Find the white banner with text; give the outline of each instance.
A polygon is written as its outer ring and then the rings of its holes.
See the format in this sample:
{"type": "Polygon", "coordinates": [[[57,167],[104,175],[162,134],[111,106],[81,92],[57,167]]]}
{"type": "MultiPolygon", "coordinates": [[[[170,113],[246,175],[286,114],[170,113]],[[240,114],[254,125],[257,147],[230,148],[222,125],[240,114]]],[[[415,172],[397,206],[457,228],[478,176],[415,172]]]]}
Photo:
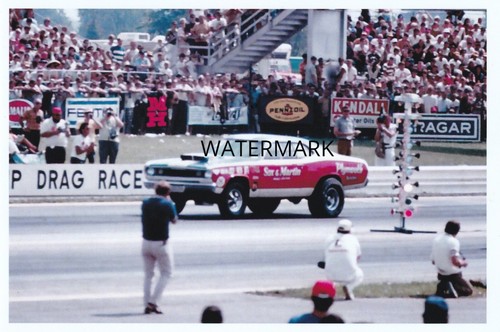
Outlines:
{"type": "Polygon", "coordinates": [[[77,196],[142,195],[153,194],[153,190],[145,188],[143,182],[143,164],[85,164],[81,165],[75,164],[45,164],[35,165],[9,164],[9,195],[17,197],[27,196],[77,196]]]}

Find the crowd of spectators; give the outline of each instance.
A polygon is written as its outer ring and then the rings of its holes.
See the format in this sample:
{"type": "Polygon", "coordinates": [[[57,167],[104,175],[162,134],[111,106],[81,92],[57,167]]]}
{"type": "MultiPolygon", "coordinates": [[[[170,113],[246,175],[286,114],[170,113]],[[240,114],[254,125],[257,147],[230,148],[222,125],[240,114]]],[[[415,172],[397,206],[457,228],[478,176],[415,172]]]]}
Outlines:
{"type": "MultiPolygon", "coordinates": [[[[348,18],[346,59],[326,59],[303,55],[301,66],[302,82],[294,81],[292,77],[261,76],[256,73],[250,77],[227,73],[211,74],[203,71],[207,54],[191,48],[224,36],[229,31],[239,31],[242,17],[250,15],[252,11],[235,9],[225,10],[188,10],[188,16],[175,22],[165,30],[165,42],[160,40],[154,49],[147,50],[135,41],[126,45],[112,34],[106,47],[93,45],[90,40],[81,37],[64,26],[52,25],[50,18],[37,21],[33,9],[10,9],[9,61],[10,99],[21,98],[33,101],[40,97],[46,117],[50,116],[52,107],[65,108],[65,99],[72,97],[121,97],[122,117],[125,121],[125,133],[135,130],[132,121],[134,109],[151,92],[171,96],[167,101],[174,108],[179,99],[189,104],[219,108],[224,104],[249,105],[252,130],[259,131],[256,109],[259,96],[271,95],[308,96],[317,101],[317,121],[326,134],[329,129],[329,103],[331,97],[364,98],[388,98],[391,102],[390,113],[402,111],[402,104],[394,101],[395,96],[406,92],[418,94],[423,102],[415,105],[415,111],[423,113],[439,113],[481,114],[482,120],[486,119],[486,89],[487,41],[486,28],[482,17],[475,22],[464,16],[450,14],[445,18],[422,13],[405,21],[403,14],[392,20],[390,15],[382,13],[377,17],[370,17],[369,11],[363,10],[357,19],[348,18]]],[[[176,133],[184,133],[185,124],[181,124],[176,133]]],[[[144,128],[135,128],[137,134],[144,128]]]]}

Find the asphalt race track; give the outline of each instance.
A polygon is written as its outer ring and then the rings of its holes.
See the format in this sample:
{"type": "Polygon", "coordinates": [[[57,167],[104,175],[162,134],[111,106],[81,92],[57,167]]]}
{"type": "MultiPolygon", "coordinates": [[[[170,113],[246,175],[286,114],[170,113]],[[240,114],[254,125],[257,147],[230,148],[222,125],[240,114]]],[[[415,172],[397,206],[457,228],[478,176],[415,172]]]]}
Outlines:
{"type": "MultiPolygon", "coordinates": [[[[281,323],[288,317],[311,308],[308,301],[288,299],[284,308],[276,298],[245,294],[250,291],[309,287],[318,279],[324,278],[323,271],[316,267],[316,262],[322,258],[322,245],[326,236],[336,230],[336,219],[312,219],[304,199],[298,206],[284,200],[271,219],[256,219],[249,213],[241,220],[220,220],[216,206],[195,206],[188,203],[179,222],[170,229],[176,264],[175,276],[167,287],[162,303],[167,314],[151,318],[142,314],[142,280],[140,202],[29,204],[11,204],[9,210],[9,323],[77,323],[173,322],[196,323],[205,304],[219,303],[224,307],[228,322],[281,323]],[[276,311],[265,310],[267,304],[276,311]]],[[[365,273],[365,283],[386,282],[430,281],[435,279],[435,271],[429,260],[431,243],[435,234],[376,232],[370,230],[390,230],[399,225],[399,219],[388,214],[393,205],[388,198],[348,198],[341,216],[352,220],[363,251],[361,265],[365,273]]],[[[441,232],[447,220],[454,219],[461,221],[462,229],[459,235],[463,252],[470,264],[464,272],[465,277],[486,280],[487,213],[486,196],[422,197],[416,203],[415,216],[406,222],[406,229],[441,232]]],[[[380,306],[381,301],[357,299],[357,308],[348,303],[334,304],[351,322],[402,323],[420,322],[422,312],[410,312],[406,315],[385,315],[382,309],[372,317],[356,312],[380,306]]],[[[486,323],[486,299],[478,299],[472,314],[465,298],[455,300],[452,306],[470,313],[456,322],[486,323]]],[[[400,306],[408,305],[408,311],[424,308],[419,300],[405,299],[400,306]]]]}

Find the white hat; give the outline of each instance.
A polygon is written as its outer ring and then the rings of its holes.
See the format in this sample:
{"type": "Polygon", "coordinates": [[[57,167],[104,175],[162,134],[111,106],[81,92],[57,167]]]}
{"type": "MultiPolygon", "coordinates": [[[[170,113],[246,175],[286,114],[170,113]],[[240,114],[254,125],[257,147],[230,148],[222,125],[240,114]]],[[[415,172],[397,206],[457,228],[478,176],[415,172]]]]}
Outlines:
{"type": "Polygon", "coordinates": [[[341,219],[338,223],[338,231],[341,231],[350,232],[352,227],[352,223],[350,220],[346,219],[341,219]]]}
{"type": "Polygon", "coordinates": [[[450,29],[446,28],[443,30],[443,33],[450,33],[450,29]]]}

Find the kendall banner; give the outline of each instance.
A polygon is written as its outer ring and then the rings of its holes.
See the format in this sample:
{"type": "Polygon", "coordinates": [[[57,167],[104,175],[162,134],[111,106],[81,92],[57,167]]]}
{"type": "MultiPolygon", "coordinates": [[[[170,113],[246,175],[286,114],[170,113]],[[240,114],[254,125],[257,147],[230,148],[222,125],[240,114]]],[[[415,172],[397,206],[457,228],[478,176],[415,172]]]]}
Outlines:
{"type": "Polygon", "coordinates": [[[344,106],[348,106],[350,110],[350,116],[354,119],[356,128],[376,128],[376,119],[380,114],[382,112],[389,112],[389,99],[363,99],[341,98],[332,98],[331,106],[332,104],[330,126],[333,127],[337,118],[342,115],[342,109],[344,106]]]}

